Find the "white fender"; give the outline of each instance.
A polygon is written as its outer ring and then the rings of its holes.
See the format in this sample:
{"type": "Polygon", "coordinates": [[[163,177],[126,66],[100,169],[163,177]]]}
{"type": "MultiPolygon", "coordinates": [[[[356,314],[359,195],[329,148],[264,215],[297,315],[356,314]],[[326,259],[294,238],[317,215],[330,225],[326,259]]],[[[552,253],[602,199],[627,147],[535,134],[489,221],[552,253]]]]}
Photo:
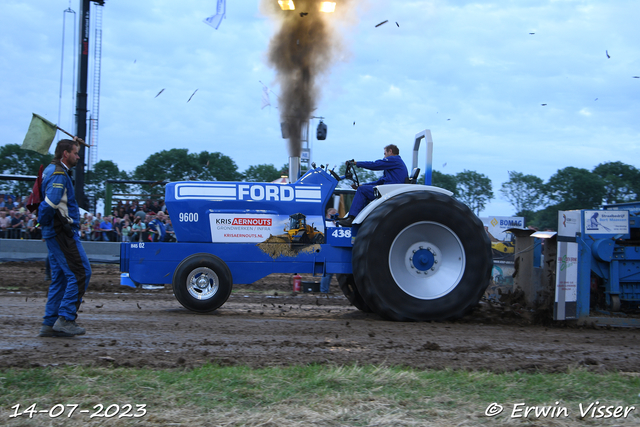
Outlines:
{"type": "Polygon", "coordinates": [[[450,191],[439,187],[416,184],[388,184],[375,187],[381,196],[368,204],[357,216],[353,221],[353,224],[361,224],[371,212],[390,199],[402,193],[422,191],[429,192],[435,192],[444,194],[451,197],[454,194],[450,191]]]}

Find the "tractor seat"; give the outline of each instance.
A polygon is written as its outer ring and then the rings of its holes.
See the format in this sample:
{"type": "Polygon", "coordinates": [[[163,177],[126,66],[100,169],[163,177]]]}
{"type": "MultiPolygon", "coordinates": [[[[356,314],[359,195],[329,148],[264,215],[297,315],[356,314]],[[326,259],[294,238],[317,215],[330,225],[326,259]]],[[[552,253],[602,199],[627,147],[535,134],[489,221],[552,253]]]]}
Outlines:
{"type": "Polygon", "coordinates": [[[420,168],[414,168],[409,176],[409,177],[406,178],[405,183],[412,184],[416,184],[419,176],[420,170],[420,168]]]}

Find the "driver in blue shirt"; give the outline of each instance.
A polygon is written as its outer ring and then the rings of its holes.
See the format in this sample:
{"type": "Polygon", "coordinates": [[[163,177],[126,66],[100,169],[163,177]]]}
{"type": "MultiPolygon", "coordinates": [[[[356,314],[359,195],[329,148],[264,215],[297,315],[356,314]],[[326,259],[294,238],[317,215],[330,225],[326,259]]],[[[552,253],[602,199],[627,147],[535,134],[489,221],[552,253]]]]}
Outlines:
{"type": "Polygon", "coordinates": [[[361,185],[355,190],[357,190],[347,216],[337,222],[338,224],[345,227],[350,227],[353,221],[358,214],[368,203],[374,199],[374,195],[373,191],[375,186],[387,184],[401,184],[405,183],[408,176],[408,171],[404,162],[399,155],[399,150],[396,145],[390,144],[384,148],[384,158],[376,161],[353,161],[355,165],[362,168],[372,170],[380,170],[384,171],[382,177],[374,182],[361,185]]]}

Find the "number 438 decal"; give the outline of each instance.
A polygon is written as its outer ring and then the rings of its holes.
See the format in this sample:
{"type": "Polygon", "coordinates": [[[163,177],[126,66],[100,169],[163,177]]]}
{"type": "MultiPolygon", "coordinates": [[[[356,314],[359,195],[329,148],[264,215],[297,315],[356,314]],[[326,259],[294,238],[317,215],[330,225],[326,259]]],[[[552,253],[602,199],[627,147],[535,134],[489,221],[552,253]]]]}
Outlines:
{"type": "Polygon", "coordinates": [[[332,236],[336,238],[351,238],[351,229],[349,228],[338,228],[333,231],[332,236]]]}

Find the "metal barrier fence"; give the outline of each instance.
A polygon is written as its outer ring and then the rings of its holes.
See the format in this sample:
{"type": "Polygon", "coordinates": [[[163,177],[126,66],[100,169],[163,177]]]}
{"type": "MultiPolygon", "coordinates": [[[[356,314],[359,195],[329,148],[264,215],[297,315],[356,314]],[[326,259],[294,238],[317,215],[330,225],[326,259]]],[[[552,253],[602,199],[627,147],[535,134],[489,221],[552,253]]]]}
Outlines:
{"type": "MultiPolygon", "coordinates": [[[[48,255],[48,251],[45,242],[41,240],[0,239],[0,262],[16,262],[39,261],[44,261],[48,255]]],[[[91,263],[102,263],[115,264],[119,263],[120,257],[120,243],[114,242],[97,242],[85,241],[82,245],[91,263]]]]}

